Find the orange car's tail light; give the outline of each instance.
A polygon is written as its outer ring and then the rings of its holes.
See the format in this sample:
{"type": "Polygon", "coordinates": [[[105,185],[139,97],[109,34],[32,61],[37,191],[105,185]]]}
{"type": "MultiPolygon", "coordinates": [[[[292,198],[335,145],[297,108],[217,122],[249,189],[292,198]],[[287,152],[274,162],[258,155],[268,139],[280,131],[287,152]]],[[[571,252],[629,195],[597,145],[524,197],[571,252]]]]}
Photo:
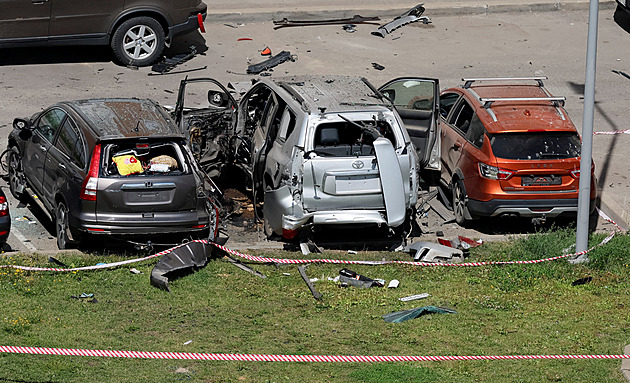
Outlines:
{"type": "Polygon", "coordinates": [[[494,180],[508,180],[516,173],[513,171],[496,167],[488,165],[484,163],[479,163],[479,172],[482,177],[494,180]]]}

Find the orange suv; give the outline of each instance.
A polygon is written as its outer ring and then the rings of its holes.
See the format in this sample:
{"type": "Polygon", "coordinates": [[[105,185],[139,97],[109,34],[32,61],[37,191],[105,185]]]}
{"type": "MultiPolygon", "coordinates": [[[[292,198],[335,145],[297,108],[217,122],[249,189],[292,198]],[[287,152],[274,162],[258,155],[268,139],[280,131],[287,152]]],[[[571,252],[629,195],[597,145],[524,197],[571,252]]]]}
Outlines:
{"type": "MultiPolygon", "coordinates": [[[[476,217],[492,217],[504,215],[545,219],[567,214],[576,214],[579,184],[581,138],[564,108],[565,97],[553,97],[544,86],[543,81],[547,77],[525,77],[521,78],[491,78],[463,79],[465,85],[443,90],[440,96],[440,112],[442,121],[441,138],[441,181],[452,193],[453,210],[458,223],[462,225],[476,217]]],[[[596,197],[595,176],[591,175],[591,207],[596,197]]]]}

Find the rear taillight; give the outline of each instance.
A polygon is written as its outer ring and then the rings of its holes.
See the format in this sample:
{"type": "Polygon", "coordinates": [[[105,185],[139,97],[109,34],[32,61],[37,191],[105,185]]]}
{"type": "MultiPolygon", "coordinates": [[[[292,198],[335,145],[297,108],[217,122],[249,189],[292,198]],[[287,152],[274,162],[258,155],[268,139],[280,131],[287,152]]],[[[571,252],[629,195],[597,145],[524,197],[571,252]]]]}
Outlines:
{"type": "Polygon", "coordinates": [[[5,197],[4,196],[0,196],[0,217],[6,216],[9,214],[9,210],[8,203],[5,197]]]}
{"type": "Polygon", "coordinates": [[[90,167],[87,175],[83,182],[81,191],[80,198],[84,200],[96,201],[97,197],[98,176],[99,172],[99,168],[101,153],[101,144],[95,145],[90,163],[90,167]]]}
{"type": "Polygon", "coordinates": [[[479,163],[479,171],[481,176],[489,179],[496,180],[507,180],[511,178],[515,173],[514,171],[503,169],[485,164],[483,163],[479,163]]]}
{"type": "Polygon", "coordinates": [[[297,238],[298,230],[294,229],[289,229],[283,228],[283,233],[282,235],[285,239],[290,240],[295,238],[296,236],[297,238]]]}
{"type": "MultiPolygon", "coordinates": [[[[571,171],[571,175],[576,179],[579,179],[580,175],[580,169],[575,170],[571,171]]],[[[595,172],[594,171],[594,162],[592,162],[591,167],[591,173],[595,172]]]]}

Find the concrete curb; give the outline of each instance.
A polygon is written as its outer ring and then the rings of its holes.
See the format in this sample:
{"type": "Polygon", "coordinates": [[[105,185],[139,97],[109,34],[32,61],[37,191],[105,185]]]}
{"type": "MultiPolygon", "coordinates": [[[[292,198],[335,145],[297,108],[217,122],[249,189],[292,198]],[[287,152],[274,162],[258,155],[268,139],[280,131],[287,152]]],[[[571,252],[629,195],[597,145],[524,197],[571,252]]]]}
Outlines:
{"type": "MultiPolygon", "coordinates": [[[[620,370],[624,377],[630,382],[630,358],[628,359],[623,359],[622,362],[620,370]]],[[[624,350],[624,355],[630,355],[630,345],[627,345],[624,350]]]]}
{"type": "MultiPolygon", "coordinates": [[[[385,6],[363,5],[358,4],[351,8],[346,5],[323,7],[310,4],[291,7],[275,8],[271,7],[267,8],[262,7],[256,8],[240,8],[236,7],[223,9],[209,9],[206,22],[213,23],[238,22],[261,22],[279,20],[286,18],[296,20],[349,18],[358,14],[365,17],[378,15],[384,19],[400,15],[411,7],[402,8],[398,5],[389,7],[385,6]]],[[[505,2],[491,3],[462,2],[455,4],[439,4],[427,5],[424,15],[429,17],[475,15],[483,14],[528,12],[532,13],[556,11],[585,11],[589,9],[589,1],[582,0],[538,2],[534,1],[505,2]]],[[[613,9],[617,6],[615,0],[599,0],[599,11],[613,9]]]]}

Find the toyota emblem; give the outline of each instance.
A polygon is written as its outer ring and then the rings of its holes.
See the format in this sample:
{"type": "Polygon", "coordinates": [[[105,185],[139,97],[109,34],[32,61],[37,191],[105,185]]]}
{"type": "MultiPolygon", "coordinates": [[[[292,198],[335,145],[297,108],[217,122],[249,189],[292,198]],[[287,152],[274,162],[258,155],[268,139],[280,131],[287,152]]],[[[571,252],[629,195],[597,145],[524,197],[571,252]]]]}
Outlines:
{"type": "Polygon", "coordinates": [[[360,169],[364,167],[364,165],[363,161],[357,160],[352,163],[352,167],[355,169],[360,169]]]}

